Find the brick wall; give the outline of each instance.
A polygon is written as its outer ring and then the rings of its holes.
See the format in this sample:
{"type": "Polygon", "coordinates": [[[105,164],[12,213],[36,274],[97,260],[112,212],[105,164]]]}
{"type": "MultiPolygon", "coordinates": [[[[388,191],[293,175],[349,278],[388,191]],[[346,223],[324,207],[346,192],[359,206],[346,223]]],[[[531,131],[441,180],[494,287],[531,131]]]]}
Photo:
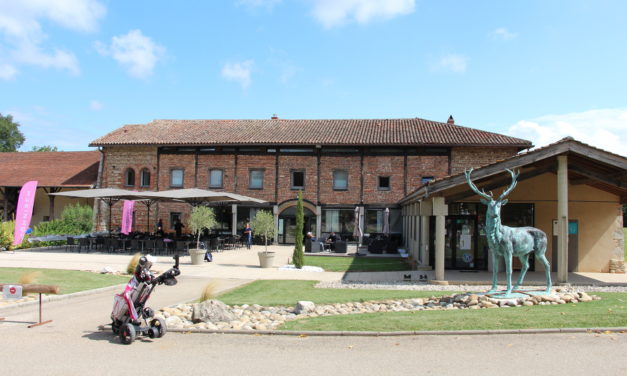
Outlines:
{"type": "Polygon", "coordinates": [[[214,190],[218,191],[225,190],[223,191],[234,192],[235,190],[235,155],[226,154],[224,155],[199,155],[198,160],[197,188],[214,190]],[[223,189],[209,188],[209,169],[221,169],[223,172],[223,189]]]}
{"type": "MultiPolygon", "coordinates": [[[[319,202],[323,205],[355,205],[361,201],[361,156],[338,156],[324,155],[320,157],[320,196],[318,197],[317,156],[280,155],[278,165],[278,196],[275,192],[276,182],[276,155],[266,155],[201,154],[197,157],[192,154],[161,154],[159,158],[159,170],[157,175],[157,147],[106,147],[102,186],[141,190],[170,190],[170,171],[175,168],[184,169],[184,188],[209,188],[209,170],[215,168],[223,170],[223,190],[237,193],[279,203],[296,197],[296,191],[291,189],[291,171],[296,170],[305,170],[305,181],[304,198],[315,203],[319,202]],[[348,172],[348,189],[344,191],[333,190],[333,170],[344,170],[348,172]],[[249,189],[249,169],[264,169],[263,190],[249,189]],[[147,167],[151,172],[151,185],[146,189],[139,187],[140,171],[147,167]],[[124,185],[124,174],[127,168],[133,168],[136,173],[136,184],[133,188],[124,185]]],[[[449,174],[449,158],[445,156],[407,156],[407,177],[404,176],[404,156],[363,156],[363,204],[394,204],[421,185],[421,179],[426,176],[443,177],[449,174]],[[378,189],[380,176],[390,177],[390,191],[378,189]]],[[[484,148],[461,147],[451,149],[451,170],[453,174],[461,172],[468,167],[476,167],[506,158],[516,153],[516,148],[484,148]]],[[[188,204],[160,203],[151,209],[151,232],[159,216],[164,221],[164,225],[169,228],[169,211],[180,212],[187,216],[190,210],[188,204]]],[[[144,231],[146,227],[146,207],[138,203],[135,210],[137,230],[144,231]]],[[[113,227],[117,227],[121,221],[121,204],[116,204],[112,209],[113,227]]],[[[100,218],[103,225],[108,217],[108,208],[103,206],[100,218]]]]}
{"type": "Polygon", "coordinates": [[[276,176],[275,172],[276,160],[274,155],[239,155],[237,166],[237,189],[236,193],[272,202],[275,202],[275,196],[276,176]],[[263,189],[249,189],[249,173],[250,169],[264,169],[263,189]]]}
{"type": "Polygon", "coordinates": [[[364,185],[363,192],[365,204],[384,203],[395,203],[404,197],[404,156],[364,156],[364,163],[363,179],[364,185]],[[379,176],[385,177],[389,177],[390,190],[379,190],[379,176]]]}
{"type": "MultiPolygon", "coordinates": [[[[110,147],[104,148],[105,157],[102,175],[101,187],[116,188],[140,191],[152,191],[156,190],[157,170],[157,148],[148,146],[137,146],[135,147],[110,147]],[[150,185],[146,187],[140,187],[140,175],[143,168],[147,168],[150,172],[150,185]],[[129,167],[135,171],[135,186],[125,186],[125,174],[129,167]]],[[[145,231],[147,222],[147,211],[146,206],[140,203],[136,203],[134,208],[135,214],[135,229],[138,231],[145,231]]],[[[109,221],[109,207],[101,202],[99,206],[96,229],[100,231],[107,229],[109,221]]],[[[111,209],[111,217],[112,229],[119,227],[121,222],[122,206],[122,202],[118,202],[111,209]]],[[[150,214],[150,226],[154,227],[156,215],[153,209],[150,214]]]]}
{"type": "Polygon", "coordinates": [[[281,155],[279,158],[279,169],[278,202],[282,202],[286,200],[295,199],[298,191],[292,189],[291,172],[294,170],[305,171],[305,181],[303,193],[303,198],[317,203],[317,156],[303,156],[281,155]]]}
{"type": "Polygon", "coordinates": [[[463,169],[472,167],[475,168],[511,157],[517,153],[517,148],[497,148],[475,147],[454,147],[451,152],[451,175],[461,173],[465,170],[463,169]]]}
{"type": "Polygon", "coordinates": [[[320,202],[325,205],[332,204],[342,204],[353,205],[360,202],[360,166],[361,162],[359,156],[322,156],[320,163],[320,202]],[[346,170],[348,173],[348,190],[344,191],[339,191],[333,190],[333,170],[346,170]]]}
{"type": "Polygon", "coordinates": [[[183,169],[184,173],[183,178],[184,179],[183,188],[195,188],[195,169],[196,165],[195,160],[195,156],[191,154],[161,154],[159,161],[159,184],[158,186],[159,190],[167,190],[177,188],[171,186],[171,171],[174,169],[183,169]]]}
{"type": "Polygon", "coordinates": [[[431,177],[440,178],[448,175],[449,162],[448,161],[448,156],[408,156],[407,165],[407,194],[412,192],[422,185],[421,181],[423,177],[431,177]]]}

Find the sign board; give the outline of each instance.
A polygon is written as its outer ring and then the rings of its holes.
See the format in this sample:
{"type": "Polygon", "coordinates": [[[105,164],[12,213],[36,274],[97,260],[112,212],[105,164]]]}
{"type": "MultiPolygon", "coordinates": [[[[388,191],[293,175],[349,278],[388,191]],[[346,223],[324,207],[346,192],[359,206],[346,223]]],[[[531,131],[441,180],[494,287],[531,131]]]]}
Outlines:
{"type": "Polygon", "coordinates": [[[3,288],[3,295],[4,299],[21,299],[22,297],[22,286],[20,285],[4,285],[3,288]]]}

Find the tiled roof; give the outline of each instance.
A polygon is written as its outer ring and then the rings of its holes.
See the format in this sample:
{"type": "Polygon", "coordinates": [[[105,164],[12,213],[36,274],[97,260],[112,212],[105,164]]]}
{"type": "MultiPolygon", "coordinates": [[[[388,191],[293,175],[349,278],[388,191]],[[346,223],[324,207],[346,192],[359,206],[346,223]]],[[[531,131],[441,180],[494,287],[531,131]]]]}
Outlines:
{"type": "Polygon", "coordinates": [[[256,120],[155,120],[147,124],[126,125],[92,142],[89,146],[128,145],[271,145],[275,144],[294,145],[410,145],[433,146],[512,146],[522,148],[532,147],[531,142],[491,132],[417,118],[407,119],[355,119],[333,120],[302,120],[280,119],[256,120]]]}
{"type": "MultiPolygon", "coordinates": [[[[613,174],[619,179],[625,180],[625,171],[627,171],[627,157],[610,152],[574,139],[569,136],[547,145],[523,152],[517,154],[508,158],[484,165],[474,170],[473,180],[499,174],[504,172],[503,164],[508,164],[507,168],[520,168],[530,164],[537,160],[542,160],[553,157],[557,155],[570,152],[578,154],[598,163],[606,163],[620,171],[613,174]]],[[[442,177],[430,181],[422,185],[406,196],[400,202],[405,203],[415,199],[425,197],[437,192],[457,186],[466,184],[465,176],[465,172],[461,172],[456,174],[442,177]]],[[[624,181],[618,189],[617,194],[623,194],[626,190],[624,181]]]]}
{"type": "Polygon", "coordinates": [[[45,187],[84,187],[89,188],[96,184],[101,153],[97,151],[86,151],[82,152],[0,152],[0,186],[19,187],[28,181],[34,180],[38,181],[38,186],[45,187]]]}

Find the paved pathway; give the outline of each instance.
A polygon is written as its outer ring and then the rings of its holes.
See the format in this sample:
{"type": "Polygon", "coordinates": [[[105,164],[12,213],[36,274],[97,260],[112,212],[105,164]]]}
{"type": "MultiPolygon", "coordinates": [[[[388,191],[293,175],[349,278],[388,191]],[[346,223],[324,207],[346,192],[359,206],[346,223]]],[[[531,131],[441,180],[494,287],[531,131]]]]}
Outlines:
{"type": "MultiPolygon", "coordinates": [[[[70,299],[50,301],[44,304],[44,320],[53,319],[52,323],[29,329],[26,325],[38,320],[36,305],[0,309],[0,315],[8,319],[0,324],[0,346],[3,350],[0,363],[3,375],[108,375],[118,373],[139,372],[154,375],[177,374],[243,374],[272,375],[296,372],[303,375],[317,375],[324,373],[351,375],[411,374],[416,373],[439,375],[501,375],[506,369],[508,374],[558,374],[581,375],[595,373],[622,375],[627,372],[627,363],[624,353],[627,346],[627,334],[565,334],[478,336],[444,336],[369,338],[345,337],[293,337],[287,336],[168,334],[164,338],[139,340],[129,347],[121,345],[111,332],[99,332],[97,326],[108,323],[115,289],[70,299]]],[[[342,273],[297,272],[258,268],[257,248],[251,251],[241,250],[215,254],[215,263],[191,266],[188,257],[182,259],[182,273],[176,286],[159,286],[151,296],[150,305],[156,308],[196,299],[208,280],[216,280],[219,292],[259,279],[302,279],[338,281],[344,277],[342,273]]],[[[2,252],[0,256],[0,266],[42,267],[85,270],[100,270],[106,266],[116,270],[125,270],[129,255],[110,255],[42,252],[2,252]]],[[[291,247],[272,247],[278,254],[276,265],[283,265],[291,255],[291,247]]],[[[154,269],[164,270],[172,266],[172,258],[159,257],[154,269]]]]}

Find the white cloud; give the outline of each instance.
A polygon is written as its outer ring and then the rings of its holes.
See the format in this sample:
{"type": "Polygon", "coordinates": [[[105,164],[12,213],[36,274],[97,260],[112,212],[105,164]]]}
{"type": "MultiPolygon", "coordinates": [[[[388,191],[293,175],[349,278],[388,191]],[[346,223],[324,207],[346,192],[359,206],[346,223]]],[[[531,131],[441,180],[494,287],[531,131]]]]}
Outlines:
{"type": "Polygon", "coordinates": [[[519,121],[509,128],[508,135],[532,141],[537,148],[557,141],[565,137],[570,136],[577,140],[608,151],[622,155],[627,157],[627,109],[602,109],[557,115],[548,115],[533,119],[519,121]]]}
{"type": "Polygon", "coordinates": [[[359,23],[364,24],[374,20],[383,20],[392,18],[401,15],[412,13],[415,7],[415,0],[313,0],[313,16],[326,28],[331,28],[353,20],[359,23]]]}
{"type": "Polygon", "coordinates": [[[434,70],[442,70],[451,71],[457,73],[462,73],[466,71],[468,58],[462,55],[456,54],[450,54],[441,57],[433,67],[434,70]]]}
{"type": "Polygon", "coordinates": [[[142,34],[141,30],[130,30],[127,34],[113,37],[110,45],[106,45],[98,41],[93,44],[98,53],[104,56],[110,55],[119,63],[126,68],[130,75],[137,78],[146,78],[152,74],[157,62],[162,58],[165,53],[165,48],[156,43],[150,38],[142,34]]]}
{"type": "Polygon", "coordinates": [[[51,23],[73,31],[88,32],[96,30],[98,21],[106,12],[105,7],[96,0],[0,0],[0,35],[4,36],[4,43],[0,43],[0,49],[5,50],[4,55],[13,69],[5,68],[5,74],[0,76],[0,78],[14,77],[17,72],[16,65],[23,64],[39,66],[45,68],[49,67],[66,70],[73,74],[79,74],[78,61],[73,53],[59,48],[52,48],[52,52],[47,51],[46,44],[48,36],[44,31],[42,25],[47,26],[51,23]],[[6,75],[7,71],[14,72],[6,75]]]}
{"type": "Polygon", "coordinates": [[[254,66],[254,60],[247,60],[247,61],[232,63],[226,63],[223,67],[221,73],[224,78],[228,80],[236,81],[241,85],[242,89],[246,89],[250,86],[252,82],[251,77],[251,73],[254,66]]]}
{"type": "Polygon", "coordinates": [[[103,109],[104,108],[104,104],[101,102],[97,100],[92,100],[90,103],[90,109],[94,111],[99,111],[103,109]]]}
{"type": "Polygon", "coordinates": [[[515,38],[519,35],[516,33],[510,32],[507,28],[503,27],[502,27],[495,29],[491,34],[493,38],[504,40],[510,40],[515,38]]]}
{"type": "Polygon", "coordinates": [[[0,64],[0,79],[7,80],[13,79],[17,74],[17,71],[12,65],[8,64],[0,64]]]}

